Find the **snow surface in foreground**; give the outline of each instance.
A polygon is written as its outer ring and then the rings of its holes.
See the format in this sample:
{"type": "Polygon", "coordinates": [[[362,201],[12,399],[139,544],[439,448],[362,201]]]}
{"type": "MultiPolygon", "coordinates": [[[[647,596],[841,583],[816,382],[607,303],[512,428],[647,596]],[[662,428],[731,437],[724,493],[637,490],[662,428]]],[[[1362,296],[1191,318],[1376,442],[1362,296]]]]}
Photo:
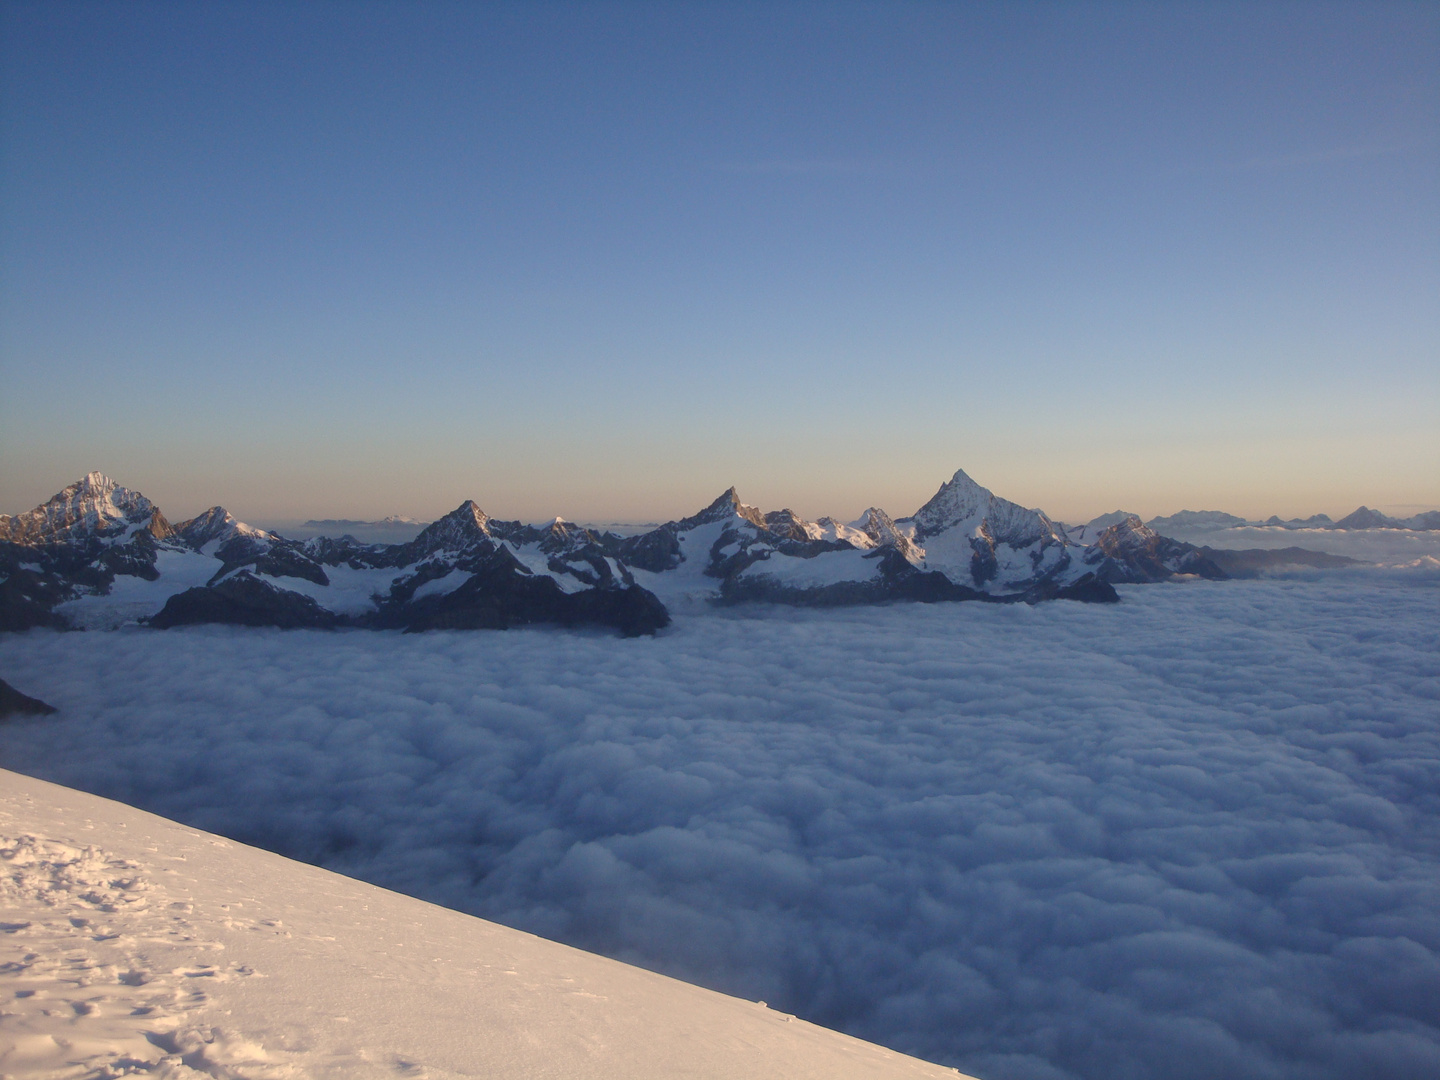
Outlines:
{"type": "Polygon", "coordinates": [[[56,1078],[146,1075],[159,1078],[432,1077],[537,1078],[757,1077],[954,1078],[954,1071],[900,1055],[777,1012],[448,910],[170,822],[115,802],[0,770],[0,1018],[0,1076],[56,1078]]]}
{"type": "Polygon", "coordinates": [[[221,628],[76,634],[36,632],[0,638],[0,676],[60,708],[59,715],[0,724],[0,764],[132,802],[192,824],[590,950],[648,966],[994,1080],[1332,1080],[1440,1077],[1440,574],[1366,569],[1253,581],[1121,587],[1121,605],[900,605],[834,611],[752,607],[684,616],[656,639],[623,640],[599,633],[319,633],[221,628]]]}

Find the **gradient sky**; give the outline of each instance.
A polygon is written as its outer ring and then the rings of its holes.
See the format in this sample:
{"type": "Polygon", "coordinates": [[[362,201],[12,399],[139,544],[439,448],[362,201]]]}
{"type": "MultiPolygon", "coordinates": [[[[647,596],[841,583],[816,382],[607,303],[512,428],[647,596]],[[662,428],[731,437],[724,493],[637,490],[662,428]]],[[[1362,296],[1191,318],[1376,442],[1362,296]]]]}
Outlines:
{"type": "Polygon", "coordinates": [[[959,466],[1000,494],[1072,521],[1121,507],[1150,516],[1189,507],[1262,515],[1440,506],[1440,6],[1429,4],[3,4],[0,8],[0,513],[27,509],[93,468],[147,493],[175,520],[219,501],[247,520],[441,514],[469,496],[500,517],[653,520],[690,513],[733,482],[750,503],[852,518],[870,504],[909,514],[959,466]]]}

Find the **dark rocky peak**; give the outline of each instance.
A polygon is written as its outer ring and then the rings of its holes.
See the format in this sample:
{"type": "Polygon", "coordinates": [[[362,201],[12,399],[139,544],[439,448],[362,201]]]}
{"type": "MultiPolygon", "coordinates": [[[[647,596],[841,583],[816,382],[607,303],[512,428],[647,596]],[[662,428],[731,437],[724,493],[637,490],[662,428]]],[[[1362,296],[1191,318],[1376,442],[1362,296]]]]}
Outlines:
{"type": "Polygon", "coordinates": [[[1225,578],[1225,573],[1198,548],[1190,544],[1160,535],[1132,515],[1124,521],[1112,526],[1101,534],[1095,545],[1087,550],[1086,561],[1101,564],[1098,577],[1109,582],[1152,582],[1166,580],[1177,575],[1190,575],[1217,580],[1225,578]]]}
{"type": "Polygon", "coordinates": [[[733,485],[703,510],[696,514],[674,523],[673,529],[679,533],[707,524],[728,520],[738,516],[761,529],[766,529],[765,519],[758,509],[742,503],[733,485]]]}
{"type": "Polygon", "coordinates": [[[323,608],[311,597],[284,589],[264,580],[247,570],[205,587],[195,587],[169,597],[162,609],[148,620],[150,626],[159,629],[202,623],[223,623],[248,626],[271,626],[283,628],[332,628],[345,623],[344,619],[323,608]]]}
{"type": "Polygon", "coordinates": [[[666,525],[644,534],[626,537],[618,537],[610,533],[606,533],[597,538],[598,547],[606,554],[619,559],[629,566],[656,573],[674,569],[685,559],[673,526],[666,525]]]}
{"type": "Polygon", "coordinates": [[[1400,522],[1362,505],[1353,512],[1335,523],[1335,527],[1341,529],[1351,529],[1398,528],[1403,527],[1400,522]]]}
{"type": "Polygon", "coordinates": [[[364,543],[349,533],[337,537],[319,536],[304,540],[296,548],[310,559],[324,566],[337,566],[343,563],[356,567],[382,565],[389,550],[388,545],[364,543]]]}
{"type": "Polygon", "coordinates": [[[764,515],[764,527],[773,534],[781,538],[802,541],[813,539],[809,524],[791,510],[787,508],[779,511],[773,511],[764,515]]]}
{"type": "Polygon", "coordinates": [[[541,534],[540,543],[541,550],[549,554],[554,554],[576,550],[596,542],[598,535],[591,530],[557,516],[552,522],[544,526],[537,526],[536,531],[541,534]]]}
{"type": "Polygon", "coordinates": [[[24,544],[62,543],[97,538],[109,540],[127,538],[143,530],[156,540],[167,539],[173,535],[173,529],[152,502],[139,493],[123,487],[99,472],[91,472],[81,480],[68,486],[45,503],[27,512],[10,517],[0,517],[0,540],[24,544]]]}
{"type": "Polygon", "coordinates": [[[217,505],[188,520],[178,523],[175,527],[175,537],[190,546],[197,548],[229,532],[235,520],[224,507],[217,505]]]}
{"type": "Polygon", "coordinates": [[[515,545],[538,544],[541,550],[549,555],[573,551],[595,542],[599,536],[590,530],[557,516],[551,522],[541,525],[524,524],[518,521],[500,521],[488,518],[486,525],[490,537],[506,540],[515,545]]]}
{"type": "Polygon", "coordinates": [[[266,547],[276,539],[272,534],[239,521],[222,506],[214,506],[196,517],[174,526],[174,538],[197,550],[217,540],[227,543],[242,538],[257,548],[266,547]]]}
{"type": "Polygon", "coordinates": [[[1096,546],[1112,557],[1121,557],[1127,554],[1143,550],[1159,539],[1159,535],[1143,523],[1137,515],[1128,515],[1126,519],[1111,526],[1102,531],[1096,541],[1096,546]]]}
{"type": "Polygon", "coordinates": [[[456,509],[428,526],[412,541],[401,548],[408,562],[442,550],[460,551],[481,543],[492,543],[490,519],[473,500],[467,500],[456,509]]]}
{"type": "Polygon", "coordinates": [[[992,493],[975,482],[962,470],[957,470],[950,481],[943,483],[934,496],[913,515],[917,538],[935,534],[968,519],[983,518],[994,498],[992,493]]]}
{"type": "Polygon", "coordinates": [[[15,715],[47,715],[57,713],[55,707],[20,692],[0,678],[0,720],[15,715]]]}

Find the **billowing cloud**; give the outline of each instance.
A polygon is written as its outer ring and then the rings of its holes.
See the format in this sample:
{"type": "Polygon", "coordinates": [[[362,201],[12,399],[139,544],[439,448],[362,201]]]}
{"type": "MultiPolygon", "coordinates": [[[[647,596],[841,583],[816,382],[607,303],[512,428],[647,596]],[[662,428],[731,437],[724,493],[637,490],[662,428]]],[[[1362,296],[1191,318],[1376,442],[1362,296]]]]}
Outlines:
{"type": "Polygon", "coordinates": [[[413,635],[232,630],[11,635],[0,642],[0,675],[63,711],[0,728],[0,764],[91,790],[403,891],[732,992],[997,1080],[1090,1077],[1271,1078],[1440,1076],[1440,584],[1432,574],[1368,575],[1126,588],[1122,605],[910,605],[823,612],[755,608],[684,617],[653,641],[541,630],[413,635]]]}

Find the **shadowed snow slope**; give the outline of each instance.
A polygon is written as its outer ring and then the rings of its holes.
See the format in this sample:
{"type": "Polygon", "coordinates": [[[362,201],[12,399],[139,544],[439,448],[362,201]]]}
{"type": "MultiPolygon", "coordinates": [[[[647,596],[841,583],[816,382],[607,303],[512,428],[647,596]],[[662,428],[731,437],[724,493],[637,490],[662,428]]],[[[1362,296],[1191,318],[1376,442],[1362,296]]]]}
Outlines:
{"type": "Polygon", "coordinates": [[[54,1078],[144,1075],[243,1078],[485,1077],[491,1079],[676,1077],[953,1078],[956,1073],[807,1023],[791,1016],[438,907],[183,826],[113,802],[0,770],[0,989],[6,1003],[0,1041],[0,1075],[54,1078]]]}
{"type": "Polygon", "coordinates": [[[237,630],[223,627],[85,634],[37,631],[0,637],[0,675],[60,712],[0,724],[0,764],[119,799],[261,847],[752,1000],[993,1080],[1420,1080],[1440,1073],[1440,574],[1369,569],[1268,580],[1122,586],[1122,605],[889,605],[818,612],[760,605],[683,616],[654,639],[524,629],[494,634],[237,630]]]}

